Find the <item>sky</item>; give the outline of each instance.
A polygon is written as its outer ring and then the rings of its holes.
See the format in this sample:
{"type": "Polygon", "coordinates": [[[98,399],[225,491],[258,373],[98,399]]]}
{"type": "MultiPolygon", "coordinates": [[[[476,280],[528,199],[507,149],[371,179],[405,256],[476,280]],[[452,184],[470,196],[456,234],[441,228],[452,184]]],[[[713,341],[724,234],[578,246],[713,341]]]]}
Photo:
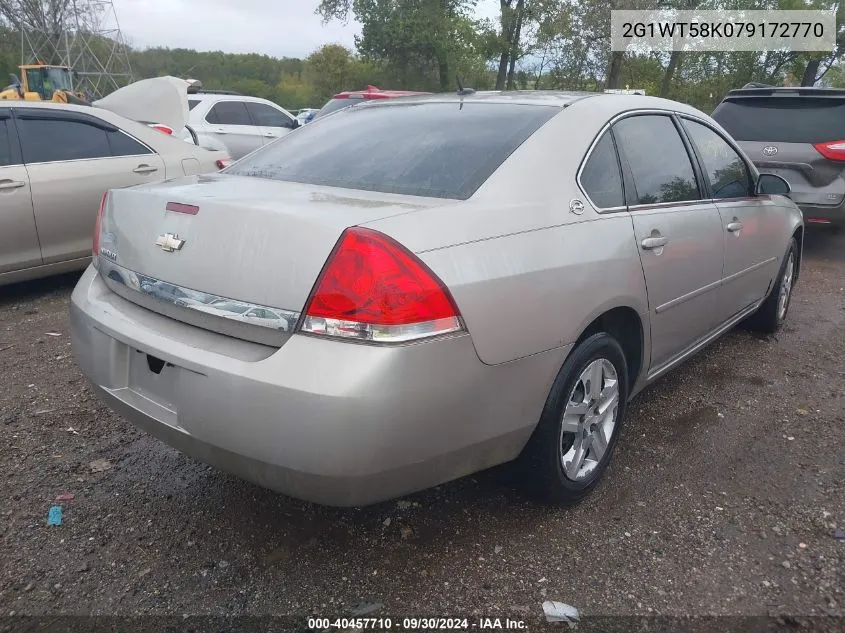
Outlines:
{"type": "MultiPolygon", "coordinates": [[[[278,57],[305,57],[325,43],[339,43],[354,49],[354,36],[360,32],[360,25],[351,20],[346,24],[334,20],[325,26],[314,12],[319,0],[114,0],[116,16],[127,43],[136,48],[160,46],[175,48],[191,48],[203,51],[218,50],[234,53],[258,53],[278,57]]],[[[477,16],[494,18],[498,16],[499,0],[478,0],[477,16]]]]}

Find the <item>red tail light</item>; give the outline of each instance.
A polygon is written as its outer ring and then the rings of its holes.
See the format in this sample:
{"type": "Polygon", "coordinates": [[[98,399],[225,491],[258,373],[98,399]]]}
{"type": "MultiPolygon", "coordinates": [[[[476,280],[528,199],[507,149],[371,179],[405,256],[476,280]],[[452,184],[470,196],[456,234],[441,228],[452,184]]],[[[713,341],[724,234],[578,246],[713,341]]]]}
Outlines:
{"type": "Polygon", "coordinates": [[[822,155],[830,160],[839,161],[845,161],[845,140],[838,141],[834,141],[814,144],[815,149],[822,155]]]}
{"type": "Polygon", "coordinates": [[[344,232],[329,258],[305,307],[305,317],[300,330],[308,333],[376,342],[400,343],[463,330],[460,314],[448,290],[432,271],[412,253],[386,235],[369,229],[351,228],[344,232]]]}
{"type": "Polygon", "coordinates": [[[174,130],[168,126],[163,124],[151,124],[150,127],[168,135],[174,135],[174,130]]]}
{"type": "Polygon", "coordinates": [[[92,252],[93,262],[95,266],[98,264],[98,259],[100,252],[100,236],[103,216],[108,197],[108,192],[105,192],[102,196],[95,223],[92,245],[92,252]]]}
{"type": "Polygon", "coordinates": [[[217,168],[221,170],[231,165],[232,161],[229,157],[224,159],[220,159],[216,161],[217,168]]]}

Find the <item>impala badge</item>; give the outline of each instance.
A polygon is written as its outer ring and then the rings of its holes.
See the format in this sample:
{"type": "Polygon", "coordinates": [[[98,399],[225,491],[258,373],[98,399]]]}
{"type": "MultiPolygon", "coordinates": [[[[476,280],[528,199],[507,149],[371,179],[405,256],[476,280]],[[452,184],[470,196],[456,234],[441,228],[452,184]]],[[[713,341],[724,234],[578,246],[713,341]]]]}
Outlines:
{"type": "Polygon", "coordinates": [[[155,244],[165,252],[172,252],[180,250],[186,241],[181,239],[176,234],[166,233],[158,237],[155,244]]]}

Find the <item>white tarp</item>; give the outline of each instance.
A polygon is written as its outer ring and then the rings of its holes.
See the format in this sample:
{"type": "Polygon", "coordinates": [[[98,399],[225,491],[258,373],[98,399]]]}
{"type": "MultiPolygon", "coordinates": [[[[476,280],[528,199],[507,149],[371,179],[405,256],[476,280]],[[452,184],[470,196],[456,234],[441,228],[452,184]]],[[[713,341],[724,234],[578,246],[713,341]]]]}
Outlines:
{"type": "Polygon", "coordinates": [[[178,132],[184,128],[188,120],[189,112],[187,92],[189,82],[180,78],[167,76],[138,81],[116,91],[92,104],[92,106],[108,110],[126,118],[141,122],[163,124],[178,132]]]}

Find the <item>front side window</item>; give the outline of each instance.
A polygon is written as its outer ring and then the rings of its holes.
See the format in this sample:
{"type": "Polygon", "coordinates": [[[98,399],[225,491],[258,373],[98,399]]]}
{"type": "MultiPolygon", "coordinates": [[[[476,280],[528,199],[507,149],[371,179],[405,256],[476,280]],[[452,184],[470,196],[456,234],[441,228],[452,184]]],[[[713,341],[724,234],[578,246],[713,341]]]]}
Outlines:
{"type": "Polygon", "coordinates": [[[671,118],[663,115],[638,115],[623,119],[614,125],[614,133],[633,176],[637,203],[642,205],[696,200],[701,199],[689,155],[671,118]]]}
{"type": "Polygon", "coordinates": [[[107,130],[78,120],[50,119],[37,119],[23,118],[18,120],[18,127],[21,137],[24,163],[38,163],[112,157],[107,130]]]}
{"type": "Polygon", "coordinates": [[[469,198],[516,149],[542,125],[562,110],[558,107],[500,103],[392,102],[374,106],[348,108],[322,120],[319,125],[308,125],[232,165],[225,173],[308,184],[420,196],[460,199],[469,198]]]}
{"type": "Polygon", "coordinates": [[[621,173],[615,147],[610,132],[606,132],[595,146],[587,161],[581,174],[581,184],[590,200],[599,208],[606,209],[625,205],[621,173]]]}
{"type": "Polygon", "coordinates": [[[206,118],[209,123],[223,125],[244,125],[248,126],[253,125],[244,102],[236,101],[223,101],[214,105],[208,114],[206,118]]]}
{"type": "Polygon", "coordinates": [[[280,111],[266,104],[250,102],[245,104],[253,122],[257,125],[265,127],[281,127],[288,128],[292,127],[292,120],[280,111]]]}
{"type": "Polygon", "coordinates": [[[718,134],[710,128],[700,123],[684,119],[683,123],[702,161],[709,180],[712,197],[717,199],[736,198],[748,196],[750,189],[750,179],[747,167],[738,153],[718,134]]]}

